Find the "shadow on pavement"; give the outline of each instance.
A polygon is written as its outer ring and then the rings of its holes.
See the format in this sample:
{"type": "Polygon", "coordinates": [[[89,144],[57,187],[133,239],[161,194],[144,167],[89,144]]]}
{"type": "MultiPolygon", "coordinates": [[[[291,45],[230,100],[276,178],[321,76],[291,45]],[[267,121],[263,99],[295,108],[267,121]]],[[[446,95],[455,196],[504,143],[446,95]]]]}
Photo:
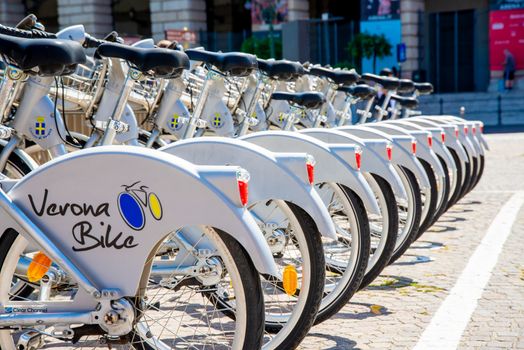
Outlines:
{"type": "MultiPolygon", "coordinates": [[[[413,243],[410,247],[410,249],[430,249],[430,250],[443,248],[445,244],[437,242],[425,241],[417,240],[417,241],[413,243]]],[[[438,230],[434,231],[437,232],[442,232],[444,231],[438,230]]]]}
{"type": "Polygon", "coordinates": [[[398,261],[393,264],[393,265],[400,266],[410,266],[423,263],[427,263],[433,261],[433,259],[429,257],[421,255],[409,254],[404,253],[403,257],[413,257],[411,260],[407,261],[398,261]]]}
{"type": "Polygon", "coordinates": [[[336,343],[336,345],[332,347],[327,348],[324,350],[332,350],[353,349],[360,349],[356,347],[357,343],[353,340],[337,336],[330,335],[326,334],[316,333],[312,333],[308,335],[311,336],[319,338],[323,338],[336,343]]]}
{"type": "MultiPolygon", "coordinates": [[[[458,229],[455,227],[444,225],[440,221],[436,223],[427,231],[430,232],[434,232],[438,233],[455,231],[458,229]]],[[[421,248],[416,248],[419,249],[421,248]]]]}

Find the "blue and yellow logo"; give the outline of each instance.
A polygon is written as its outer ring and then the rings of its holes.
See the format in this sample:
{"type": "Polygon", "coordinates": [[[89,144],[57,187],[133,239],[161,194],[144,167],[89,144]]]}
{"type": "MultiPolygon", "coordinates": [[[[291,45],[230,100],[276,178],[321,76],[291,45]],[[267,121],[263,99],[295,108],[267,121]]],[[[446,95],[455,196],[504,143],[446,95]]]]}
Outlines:
{"type": "Polygon", "coordinates": [[[216,112],[212,121],[212,124],[215,128],[219,128],[223,126],[223,120],[220,113],[216,112]]]}
{"type": "Polygon", "coordinates": [[[118,206],[120,214],[123,219],[130,228],[138,231],[143,229],[146,223],[145,208],[148,208],[151,215],[157,221],[161,219],[163,215],[162,205],[158,196],[154,193],[149,191],[147,186],[141,185],[139,181],[129,185],[123,185],[124,189],[125,190],[118,195],[118,206]]]}
{"type": "Polygon", "coordinates": [[[44,136],[46,131],[46,127],[45,118],[43,117],[38,117],[36,118],[35,127],[35,134],[39,136],[44,136]]]}
{"type": "Polygon", "coordinates": [[[179,120],[180,116],[178,114],[174,114],[174,115],[171,119],[169,123],[169,127],[174,130],[176,130],[180,129],[181,125],[182,125],[179,120]]]}
{"type": "Polygon", "coordinates": [[[35,122],[34,127],[30,128],[29,129],[32,135],[37,139],[42,139],[46,138],[50,135],[51,131],[51,129],[47,127],[45,117],[41,116],[37,116],[35,122]]]}

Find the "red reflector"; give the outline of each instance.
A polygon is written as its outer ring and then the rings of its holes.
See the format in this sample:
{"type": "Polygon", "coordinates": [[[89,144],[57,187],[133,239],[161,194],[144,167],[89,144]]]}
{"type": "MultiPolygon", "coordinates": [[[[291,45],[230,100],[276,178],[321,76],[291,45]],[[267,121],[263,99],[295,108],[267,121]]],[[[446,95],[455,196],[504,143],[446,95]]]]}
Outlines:
{"type": "Polygon", "coordinates": [[[238,185],[241,203],[245,206],[248,202],[248,182],[238,180],[238,185]]]}
{"type": "Polygon", "coordinates": [[[390,161],[392,160],[392,149],[393,149],[392,145],[387,145],[386,147],[386,151],[389,162],[390,161]]]}
{"type": "Polygon", "coordinates": [[[428,144],[431,149],[432,147],[433,142],[432,140],[432,136],[430,135],[428,135],[428,144]]]}
{"type": "Polygon", "coordinates": [[[458,128],[455,128],[455,137],[458,138],[459,136],[459,132],[458,128]]]}
{"type": "Polygon", "coordinates": [[[357,169],[360,170],[361,168],[362,152],[361,150],[356,150],[355,153],[355,157],[357,169]]]}
{"type": "Polygon", "coordinates": [[[311,185],[315,184],[314,183],[314,166],[315,165],[307,163],[309,164],[306,164],[307,168],[308,178],[311,185]]]}
{"type": "Polygon", "coordinates": [[[476,134],[476,128],[474,125],[472,128],[472,133],[475,134],[476,134]]]}
{"type": "Polygon", "coordinates": [[[412,151],[413,155],[416,155],[417,145],[416,141],[412,141],[412,151]]]}
{"type": "Polygon", "coordinates": [[[480,127],[480,131],[483,135],[484,131],[484,125],[481,125],[480,127]]]}
{"type": "Polygon", "coordinates": [[[250,179],[250,175],[248,171],[244,169],[240,168],[237,172],[237,180],[239,192],[240,199],[241,203],[243,206],[247,205],[248,201],[248,183],[250,179]]]}
{"type": "Polygon", "coordinates": [[[316,162],[313,156],[312,156],[308,154],[306,157],[306,163],[308,178],[310,184],[313,185],[314,183],[314,169],[316,162]]]}
{"type": "Polygon", "coordinates": [[[468,132],[468,128],[466,125],[464,128],[464,132],[467,136],[468,132]]]}
{"type": "Polygon", "coordinates": [[[444,144],[445,142],[445,137],[446,137],[444,132],[442,132],[441,135],[441,139],[444,144]]]}

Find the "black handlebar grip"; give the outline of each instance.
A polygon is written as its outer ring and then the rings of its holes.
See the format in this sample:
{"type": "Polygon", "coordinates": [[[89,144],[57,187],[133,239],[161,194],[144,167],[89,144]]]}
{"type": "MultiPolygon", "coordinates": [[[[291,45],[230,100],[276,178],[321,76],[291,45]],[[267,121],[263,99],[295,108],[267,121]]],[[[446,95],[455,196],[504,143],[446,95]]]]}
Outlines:
{"type": "Polygon", "coordinates": [[[6,26],[0,24],[0,34],[24,38],[35,39],[37,38],[56,39],[56,34],[38,30],[34,29],[30,30],[24,30],[6,26]]]}

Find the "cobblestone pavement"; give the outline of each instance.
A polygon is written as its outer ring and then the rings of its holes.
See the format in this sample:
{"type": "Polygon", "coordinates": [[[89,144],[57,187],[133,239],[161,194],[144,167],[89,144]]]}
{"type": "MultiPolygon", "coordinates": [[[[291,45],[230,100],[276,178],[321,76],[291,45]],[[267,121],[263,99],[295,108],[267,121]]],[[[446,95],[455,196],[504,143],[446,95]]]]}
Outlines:
{"type": "MultiPolygon", "coordinates": [[[[412,349],[455,283],[499,210],[515,191],[524,190],[524,133],[487,135],[491,150],[487,155],[485,173],[477,188],[451,209],[427,232],[414,244],[398,262],[384,270],[382,275],[369,287],[355,295],[351,302],[330,320],[314,327],[300,348],[305,349],[412,349]]],[[[459,345],[459,349],[524,349],[524,241],[524,208],[521,208],[510,235],[505,243],[491,277],[463,334],[459,345]]]]}

